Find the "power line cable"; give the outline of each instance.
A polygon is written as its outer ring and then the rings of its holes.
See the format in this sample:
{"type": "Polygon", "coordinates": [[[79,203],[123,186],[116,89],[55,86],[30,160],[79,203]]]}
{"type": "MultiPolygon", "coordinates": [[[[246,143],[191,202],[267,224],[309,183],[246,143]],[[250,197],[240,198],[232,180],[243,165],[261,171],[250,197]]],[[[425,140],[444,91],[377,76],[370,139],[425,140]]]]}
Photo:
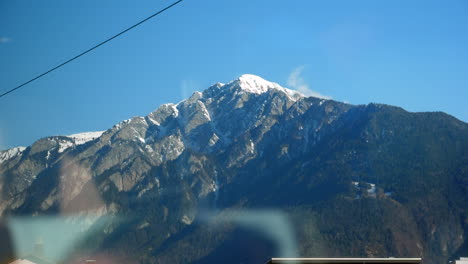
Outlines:
{"type": "Polygon", "coordinates": [[[135,24],[107,39],[92,47],[85,51],[66,61],[58,65],[39,75],[21,84],[16,87],[5,92],[0,95],[0,99],[1,98],[14,91],[19,89],[28,84],[46,75],[67,64],[92,51],[95,49],[120,36],[136,27],[153,18],[183,1],[184,0],[179,0],[162,9],[148,17],[135,24]]]}

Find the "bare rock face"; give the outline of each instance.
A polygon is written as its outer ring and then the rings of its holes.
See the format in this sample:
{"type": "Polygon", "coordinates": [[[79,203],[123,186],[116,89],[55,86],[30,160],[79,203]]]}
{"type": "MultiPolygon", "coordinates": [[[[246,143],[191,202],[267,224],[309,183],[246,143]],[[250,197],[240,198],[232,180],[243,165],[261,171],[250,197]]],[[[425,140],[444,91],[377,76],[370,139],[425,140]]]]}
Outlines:
{"type": "Polygon", "coordinates": [[[424,257],[427,264],[444,262],[462,252],[466,246],[468,197],[468,124],[442,113],[409,113],[398,107],[375,104],[357,106],[303,95],[252,75],[244,75],[226,84],[216,84],[177,104],[165,104],[144,117],[134,117],[104,131],[43,138],[26,148],[16,148],[0,152],[0,216],[4,219],[17,216],[80,216],[85,222],[73,247],[60,261],[68,262],[79,254],[108,256],[112,259],[136,259],[142,263],[253,263],[254,259],[284,256],[424,257]]]}

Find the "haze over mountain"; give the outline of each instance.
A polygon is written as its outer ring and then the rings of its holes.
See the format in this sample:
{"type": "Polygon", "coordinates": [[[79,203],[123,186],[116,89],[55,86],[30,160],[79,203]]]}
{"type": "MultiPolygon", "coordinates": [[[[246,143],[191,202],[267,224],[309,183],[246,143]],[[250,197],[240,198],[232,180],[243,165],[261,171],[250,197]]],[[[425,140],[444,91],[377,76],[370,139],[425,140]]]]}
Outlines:
{"type": "MultiPolygon", "coordinates": [[[[85,256],[143,263],[263,263],[267,258],[284,256],[325,257],[353,256],[358,257],[424,257],[424,263],[443,263],[467,250],[468,220],[468,124],[441,112],[410,113],[398,107],[380,104],[354,105],[302,95],[256,76],[246,74],[226,84],[218,83],[177,104],[165,104],[144,117],[135,117],[120,123],[105,131],[43,138],[26,148],[15,148],[0,152],[0,215],[4,220],[21,216],[33,219],[43,216],[80,216],[79,220],[66,220],[81,226],[73,245],[59,260],[67,263],[78,256],[85,256]]],[[[12,252],[4,254],[3,260],[13,258],[12,252]]]]}

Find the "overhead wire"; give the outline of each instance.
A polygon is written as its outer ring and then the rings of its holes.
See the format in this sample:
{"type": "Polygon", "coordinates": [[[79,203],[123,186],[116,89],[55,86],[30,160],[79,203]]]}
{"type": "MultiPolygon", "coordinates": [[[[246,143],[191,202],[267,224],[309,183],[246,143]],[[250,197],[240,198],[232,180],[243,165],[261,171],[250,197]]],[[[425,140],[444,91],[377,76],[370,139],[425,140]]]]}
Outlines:
{"type": "Polygon", "coordinates": [[[1,98],[15,91],[36,80],[56,70],[69,63],[90,52],[105,44],[122,35],[138,26],[155,17],[167,10],[173,7],[184,0],[178,0],[153,14],[146,18],[120,32],[90,48],[83,52],[52,68],[41,74],[1,94],[0,93],[0,98],[1,98]]]}

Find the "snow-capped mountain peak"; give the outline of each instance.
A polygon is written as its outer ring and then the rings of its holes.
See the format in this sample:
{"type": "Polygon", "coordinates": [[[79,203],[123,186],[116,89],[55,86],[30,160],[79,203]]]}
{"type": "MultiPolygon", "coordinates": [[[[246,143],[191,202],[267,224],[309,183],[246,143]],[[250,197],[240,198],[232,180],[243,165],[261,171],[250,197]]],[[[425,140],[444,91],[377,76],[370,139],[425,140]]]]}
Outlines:
{"type": "Polygon", "coordinates": [[[297,91],[285,88],[281,86],[277,83],[271,82],[266,80],[261,77],[251,74],[243,74],[237,79],[230,82],[229,84],[233,85],[238,85],[243,92],[251,93],[260,94],[264,93],[271,89],[273,89],[281,91],[288,95],[288,97],[294,101],[301,97],[304,97],[304,95],[297,91]]]}
{"type": "Polygon", "coordinates": [[[243,91],[259,94],[263,93],[267,91],[271,88],[276,88],[280,87],[278,84],[264,80],[264,79],[258,76],[250,74],[243,74],[237,79],[232,82],[234,82],[239,84],[243,91]]]}

